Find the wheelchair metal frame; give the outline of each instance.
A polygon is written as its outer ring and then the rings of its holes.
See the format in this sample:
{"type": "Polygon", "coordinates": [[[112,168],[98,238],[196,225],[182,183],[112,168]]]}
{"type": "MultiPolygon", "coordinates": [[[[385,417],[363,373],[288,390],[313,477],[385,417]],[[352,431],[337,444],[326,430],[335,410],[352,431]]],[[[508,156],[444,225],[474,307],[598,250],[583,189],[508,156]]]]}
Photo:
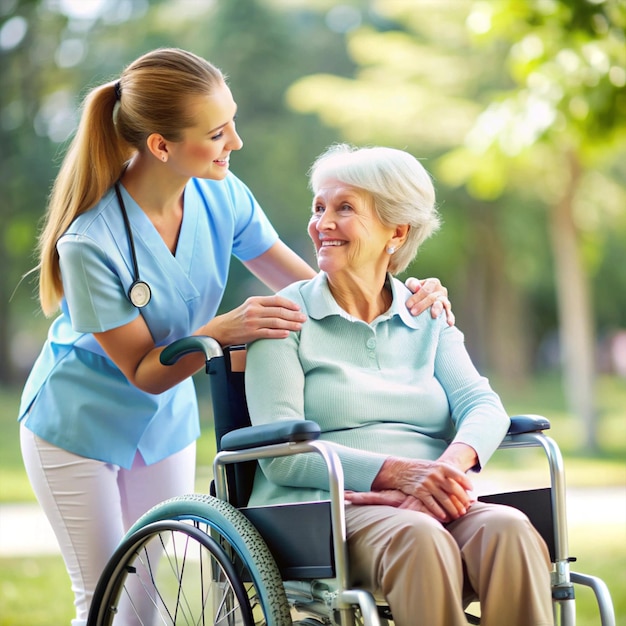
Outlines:
{"type": "Polygon", "coordinates": [[[328,445],[321,441],[312,440],[305,442],[291,442],[255,447],[241,451],[225,450],[217,453],[213,463],[216,494],[217,497],[228,501],[228,488],[225,469],[228,464],[305,453],[318,453],[325,462],[328,471],[331,499],[331,518],[333,533],[333,550],[338,587],[335,608],[340,612],[340,626],[352,626],[352,605],[359,605],[365,624],[371,626],[381,626],[374,597],[369,592],[350,588],[348,584],[348,562],[346,528],[344,503],[344,482],[343,471],[339,457],[328,445]]]}
{"type": "Polygon", "coordinates": [[[552,591],[555,610],[555,623],[561,626],[574,626],[576,622],[574,584],[579,584],[591,588],[595,596],[602,626],[615,626],[615,615],[611,596],[607,586],[601,578],[570,571],[570,564],[573,560],[569,554],[566,497],[565,471],[562,454],[556,442],[541,431],[525,432],[506,436],[499,449],[537,447],[542,448],[547,458],[550,471],[550,482],[554,527],[553,531],[555,548],[554,568],[552,574],[552,591]]]}
{"type": "MultiPolygon", "coordinates": [[[[312,620],[304,619],[303,624],[333,623],[339,626],[353,626],[355,617],[354,607],[358,607],[364,626],[380,626],[388,620],[380,617],[379,608],[372,593],[349,587],[349,571],[344,502],[344,474],[339,457],[329,444],[319,440],[319,427],[311,421],[303,423],[310,429],[302,429],[303,420],[281,421],[275,425],[249,426],[237,429],[221,437],[221,449],[214,458],[213,469],[215,492],[221,506],[230,506],[227,467],[239,463],[303,453],[315,453],[322,457],[328,471],[330,490],[330,526],[332,530],[332,552],[335,576],[332,591],[324,595],[323,601],[326,612],[311,611],[312,620]]],[[[566,503],[565,474],[562,455],[556,442],[542,432],[550,427],[549,422],[541,416],[524,415],[512,417],[511,429],[499,449],[539,447],[543,450],[547,458],[550,471],[550,492],[554,546],[552,581],[552,589],[555,623],[559,626],[576,626],[574,583],[591,588],[595,595],[602,626],[615,626],[615,617],[610,593],[605,583],[599,578],[570,571],[571,558],[569,554],[566,503]]],[[[170,345],[160,356],[164,364],[174,363],[184,355],[199,351],[205,354],[207,373],[211,373],[211,359],[225,358],[220,345],[213,338],[200,336],[182,339],[170,345]]],[[[126,536],[123,543],[128,544],[142,530],[144,522],[140,519],[126,536]]],[[[168,515],[177,520],[177,503],[168,501],[168,515]]],[[[116,567],[115,554],[106,570],[110,571],[116,567]]],[[[286,589],[292,582],[282,577],[283,585],[286,589]]],[[[104,574],[99,585],[106,586],[104,574]]],[[[150,511],[144,518],[150,519],[150,511]]]]}

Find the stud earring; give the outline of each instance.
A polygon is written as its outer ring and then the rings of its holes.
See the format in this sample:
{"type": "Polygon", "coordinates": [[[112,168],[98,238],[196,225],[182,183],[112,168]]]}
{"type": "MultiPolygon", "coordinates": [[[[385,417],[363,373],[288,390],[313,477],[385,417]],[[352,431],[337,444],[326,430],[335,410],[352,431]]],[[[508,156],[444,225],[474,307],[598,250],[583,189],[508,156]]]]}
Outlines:
{"type": "Polygon", "coordinates": [[[164,154],[162,158],[163,162],[166,162],[167,160],[167,156],[165,155],[164,154]]]}
{"type": "Polygon", "coordinates": [[[396,249],[393,245],[389,245],[388,247],[387,245],[386,252],[391,255],[392,255],[395,253],[396,249]]]}

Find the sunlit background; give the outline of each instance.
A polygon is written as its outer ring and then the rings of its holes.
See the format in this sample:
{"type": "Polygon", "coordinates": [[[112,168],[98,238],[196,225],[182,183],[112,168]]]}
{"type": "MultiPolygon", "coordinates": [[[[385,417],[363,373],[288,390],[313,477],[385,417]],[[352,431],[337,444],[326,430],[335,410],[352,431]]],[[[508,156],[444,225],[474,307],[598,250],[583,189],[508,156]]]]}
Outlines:
{"type": "MultiPolygon", "coordinates": [[[[624,2],[589,0],[573,3],[555,0],[482,2],[467,0],[401,0],[334,2],[319,0],[167,0],[1,0],[0,53],[2,76],[0,99],[2,214],[0,317],[0,383],[20,383],[42,341],[47,323],[37,312],[34,277],[18,281],[34,264],[33,250],[48,191],[67,141],[76,125],[79,103],[88,88],[115,76],[136,56],[156,46],[181,46],[207,57],[226,72],[240,108],[239,125],[246,147],[232,159],[232,169],[250,185],[286,241],[313,261],[304,230],[308,208],[306,170],[316,155],[332,140],[406,148],[421,158],[435,179],[445,228],[427,244],[407,274],[439,276],[447,287],[476,362],[508,384],[521,385],[537,372],[561,370],[569,408],[584,423],[585,445],[594,447],[595,375],[625,373],[624,332],[626,325],[626,265],[621,257],[626,237],[624,142],[626,123],[626,56],[624,2]]],[[[224,307],[231,307],[261,288],[235,264],[224,307]]]]}
{"type": "MultiPolygon", "coordinates": [[[[231,158],[231,169],[250,186],[285,241],[314,264],[313,251],[305,232],[310,202],[306,173],[313,160],[330,142],[346,141],[361,145],[382,144],[406,149],[420,158],[435,180],[444,227],[423,249],[405,275],[438,277],[448,288],[456,315],[474,360],[508,399],[523,400],[525,392],[545,384],[575,433],[570,446],[577,453],[598,457],[625,453],[626,409],[607,408],[607,388],[626,396],[626,15],[625,0],[345,0],[0,0],[0,388],[13,403],[50,325],[38,309],[36,275],[25,276],[36,264],[34,249],[49,190],[77,121],[81,99],[91,87],[119,76],[123,67],[142,53],[159,46],[180,46],[208,58],[225,72],[239,107],[238,126],[246,147],[231,158]],[[614,417],[608,431],[601,420],[608,412],[614,417]]],[[[234,260],[223,308],[230,308],[264,289],[234,260]]]]}

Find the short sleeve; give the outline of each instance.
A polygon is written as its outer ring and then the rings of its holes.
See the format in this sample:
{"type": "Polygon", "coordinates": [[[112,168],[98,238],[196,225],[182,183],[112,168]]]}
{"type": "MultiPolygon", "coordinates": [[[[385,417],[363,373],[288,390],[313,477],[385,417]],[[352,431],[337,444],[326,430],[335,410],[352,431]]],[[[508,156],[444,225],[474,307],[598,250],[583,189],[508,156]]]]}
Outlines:
{"type": "Polygon", "coordinates": [[[57,244],[60,261],[60,266],[65,298],[69,312],[73,329],[78,332],[101,332],[121,326],[133,320],[139,313],[126,296],[120,278],[113,268],[105,251],[91,239],[83,235],[64,235],[57,244]]]}
{"type": "Polygon", "coordinates": [[[229,180],[231,187],[232,201],[237,215],[233,243],[233,253],[240,261],[247,261],[257,257],[267,251],[278,239],[278,234],[265,213],[248,187],[233,175],[229,180]]]}

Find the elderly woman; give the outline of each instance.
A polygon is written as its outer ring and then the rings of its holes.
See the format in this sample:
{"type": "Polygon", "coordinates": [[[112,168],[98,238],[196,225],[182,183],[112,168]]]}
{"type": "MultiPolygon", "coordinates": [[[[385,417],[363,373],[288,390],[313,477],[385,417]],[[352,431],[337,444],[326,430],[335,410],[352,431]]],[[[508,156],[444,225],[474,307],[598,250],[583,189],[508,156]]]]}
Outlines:
{"type": "MultiPolygon", "coordinates": [[[[358,149],[339,144],[320,156],[312,167],[310,180],[314,198],[308,232],[315,246],[320,272],[315,278],[293,284],[281,293],[298,304],[309,319],[285,340],[259,340],[249,345],[246,378],[247,393],[252,423],[295,418],[314,420],[321,426],[322,438],[335,444],[345,472],[347,532],[352,582],[383,594],[391,608],[396,626],[465,626],[464,607],[472,597],[479,597],[483,625],[535,626],[553,624],[549,576],[550,564],[546,546],[525,516],[513,508],[475,502],[468,471],[480,471],[500,443],[510,422],[500,400],[470,361],[460,330],[425,314],[413,319],[403,305],[408,289],[392,275],[406,269],[420,245],[439,225],[432,182],[421,164],[407,152],[382,147],[358,149]]],[[[322,499],[328,497],[325,469],[315,454],[261,461],[250,504],[322,499]]]]}

